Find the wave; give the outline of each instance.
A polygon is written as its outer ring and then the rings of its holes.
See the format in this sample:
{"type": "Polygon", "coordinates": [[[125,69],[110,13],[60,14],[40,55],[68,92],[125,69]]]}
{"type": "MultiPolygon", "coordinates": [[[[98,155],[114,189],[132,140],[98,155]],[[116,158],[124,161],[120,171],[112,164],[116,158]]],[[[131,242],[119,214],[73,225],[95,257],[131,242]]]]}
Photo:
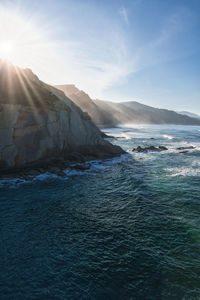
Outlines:
{"type": "Polygon", "coordinates": [[[132,157],[128,154],[124,154],[119,157],[111,158],[113,159],[99,160],[94,160],[79,164],[77,165],[84,166],[86,165],[90,167],[89,168],[85,170],[77,170],[72,168],[77,164],[72,164],[70,168],[63,170],[63,173],[67,176],[60,176],[54,173],[48,172],[43,173],[35,176],[27,176],[26,179],[22,179],[17,177],[15,178],[9,178],[1,179],[0,182],[0,188],[7,187],[16,187],[21,185],[22,184],[33,182],[51,180],[66,180],[70,177],[75,176],[80,176],[88,174],[93,175],[97,174],[100,171],[106,171],[110,169],[113,165],[120,164],[129,157],[129,158],[132,157]]]}
{"type": "Polygon", "coordinates": [[[3,187],[14,187],[14,186],[23,184],[27,181],[25,179],[15,178],[4,178],[6,179],[1,179],[0,182],[0,188],[3,187]]]}
{"type": "Polygon", "coordinates": [[[174,137],[170,135],[164,134],[163,137],[170,140],[174,139],[176,137],[174,137]]]}
{"type": "Polygon", "coordinates": [[[187,168],[184,167],[180,168],[169,168],[164,170],[172,174],[168,175],[171,177],[192,177],[199,176],[200,174],[200,170],[199,168],[185,167],[187,168]]]}

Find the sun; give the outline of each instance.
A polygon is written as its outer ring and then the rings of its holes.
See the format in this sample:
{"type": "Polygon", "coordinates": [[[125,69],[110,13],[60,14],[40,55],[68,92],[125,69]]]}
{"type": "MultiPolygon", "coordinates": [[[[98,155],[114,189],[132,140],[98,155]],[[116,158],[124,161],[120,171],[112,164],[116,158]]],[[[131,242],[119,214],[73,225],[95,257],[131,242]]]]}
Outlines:
{"type": "Polygon", "coordinates": [[[22,68],[29,68],[33,70],[38,73],[49,66],[49,62],[53,61],[54,55],[53,50],[55,46],[51,39],[49,37],[51,34],[51,27],[46,25],[42,18],[41,20],[36,16],[32,15],[31,19],[25,12],[20,5],[15,6],[14,4],[6,5],[2,5],[0,2],[0,59],[6,59],[11,63],[22,68]]]}
{"type": "Polygon", "coordinates": [[[5,59],[12,60],[13,57],[15,52],[15,46],[14,42],[10,41],[4,41],[0,43],[0,57],[5,59]]]}

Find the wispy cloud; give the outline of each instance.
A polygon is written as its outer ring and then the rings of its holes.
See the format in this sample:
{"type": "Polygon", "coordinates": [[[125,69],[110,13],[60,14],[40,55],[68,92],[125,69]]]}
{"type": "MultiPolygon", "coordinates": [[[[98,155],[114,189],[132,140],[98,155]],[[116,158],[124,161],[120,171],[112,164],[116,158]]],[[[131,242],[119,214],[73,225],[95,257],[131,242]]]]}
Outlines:
{"type": "MultiPolygon", "coordinates": [[[[65,49],[65,60],[56,61],[55,69],[60,65],[60,70],[59,76],[49,78],[52,83],[71,83],[75,83],[79,88],[84,90],[93,97],[101,97],[104,90],[116,84],[131,73],[137,70],[137,57],[129,53],[129,49],[120,37],[119,41],[110,40],[110,43],[104,41],[103,45],[101,45],[101,54],[97,55],[93,55],[91,52],[91,43],[86,44],[82,42],[63,45],[65,49]]],[[[59,56],[63,58],[63,55],[59,56]]]]}
{"type": "MultiPolygon", "coordinates": [[[[144,44],[140,47],[131,48],[126,33],[119,27],[110,26],[106,23],[105,28],[102,29],[103,34],[103,38],[99,40],[100,32],[97,37],[91,33],[91,36],[86,38],[84,37],[78,41],[70,42],[60,45],[56,51],[58,59],[56,61],[55,70],[60,70],[59,74],[55,71],[56,77],[52,72],[52,75],[48,75],[49,81],[53,83],[75,83],[79,88],[84,90],[89,93],[92,97],[101,97],[105,90],[118,84],[128,76],[141,70],[170,59],[175,55],[174,53],[167,55],[167,46],[171,41],[181,30],[182,21],[179,15],[173,15],[168,18],[161,29],[159,34],[149,41],[144,41],[144,44]],[[58,52],[62,47],[62,53],[58,52]]],[[[121,13],[125,22],[128,22],[127,12],[125,8],[121,8],[121,13]]]]}
{"type": "MultiPolygon", "coordinates": [[[[183,11],[179,11],[166,18],[159,31],[149,40],[144,39],[143,43],[137,44],[137,40],[130,41],[127,32],[119,25],[108,19],[104,20],[100,27],[94,28],[90,28],[89,36],[86,31],[81,30],[81,34],[78,39],[73,37],[71,33],[65,36],[65,41],[60,43],[56,41],[53,49],[57,57],[48,64],[54,72],[48,72],[48,68],[41,70],[42,79],[51,83],[61,84],[70,83],[76,84],[79,88],[84,90],[93,97],[101,97],[105,95],[105,91],[111,87],[116,86],[132,74],[150,67],[172,60],[181,55],[180,52],[173,51],[172,47],[176,40],[184,29],[186,19],[183,11]]],[[[120,9],[124,22],[128,22],[127,12],[125,8],[120,9]]]]}
{"type": "Polygon", "coordinates": [[[151,67],[151,66],[160,64],[165,62],[174,60],[183,56],[188,52],[188,48],[180,48],[180,41],[183,34],[185,34],[185,30],[192,24],[191,17],[186,10],[181,9],[176,11],[170,15],[168,15],[165,21],[156,36],[149,41],[145,41],[143,45],[137,50],[139,54],[140,58],[139,68],[142,69],[151,67]],[[178,43],[180,51],[174,51],[178,43]]]}
{"type": "Polygon", "coordinates": [[[129,19],[127,10],[123,5],[121,8],[120,6],[119,13],[119,14],[123,20],[126,24],[129,24],[129,19]]]}
{"type": "MultiPolygon", "coordinates": [[[[26,51],[28,55],[23,55],[21,67],[31,67],[36,74],[44,81],[57,84],[73,83],[90,94],[93,97],[101,97],[109,87],[116,86],[132,74],[172,58],[176,55],[173,51],[168,51],[169,46],[175,39],[185,26],[186,12],[180,11],[165,19],[159,32],[157,31],[151,39],[147,41],[146,36],[143,42],[140,33],[140,28],[132,34],[133,30],[130,32],[130,12],[122,5],[113,19],[110,14],[95,8],[94,11],[89,7],[87,16],[83,20],[81,7],[75,18],[73,14],[69,13],[63,16],[62,23],[58,19],[58,24],[46,23],[49,25],[47,33],[44,40],[37,42],[33,48],[34,56],[34,60],[30,55],[30,51],[26,51]],[[125,27],[119,21],[119,14],[125,24],[129,25],[125,27]],[[52,29],[54,37],[50,39],[52,29]]],[[[142,0],[136,0],[137,5],[142,0]]],[[[5,14],[0,18],[5,18],[5,14]]],[[[13,21],[7,24],[13,24],[13,21]]],[[[0,33],[3,32],[3,28],[0,33]]]]}

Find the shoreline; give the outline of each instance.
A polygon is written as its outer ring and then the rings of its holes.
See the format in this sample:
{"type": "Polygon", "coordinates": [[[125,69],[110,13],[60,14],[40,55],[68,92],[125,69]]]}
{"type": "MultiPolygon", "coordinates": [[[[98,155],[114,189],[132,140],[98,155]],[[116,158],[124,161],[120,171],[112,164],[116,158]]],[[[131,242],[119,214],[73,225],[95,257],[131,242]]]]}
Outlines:
{"type": "Polygon", "coordinates": [[[83,146],[81,147],[73,148],[73,150],[69,152],[64,152],[59,155],[52,156],[45,159],[40,160],[30,163],[19,166],[8,168],[4,168],[0,169],[0,180],[16,178],[23,179],[29,179],[31,175],[32,177],[47,173],[47,172],[61,176],[67,176],[64,172],[67,168],[70,168],[82,171],[86,170],[90,168],[89,163],[90,161],[111,159],[115,157],[119,157],[123,154],[128,154],[121,147],[114,145],[110,144],[110,145],[83,146]]]}

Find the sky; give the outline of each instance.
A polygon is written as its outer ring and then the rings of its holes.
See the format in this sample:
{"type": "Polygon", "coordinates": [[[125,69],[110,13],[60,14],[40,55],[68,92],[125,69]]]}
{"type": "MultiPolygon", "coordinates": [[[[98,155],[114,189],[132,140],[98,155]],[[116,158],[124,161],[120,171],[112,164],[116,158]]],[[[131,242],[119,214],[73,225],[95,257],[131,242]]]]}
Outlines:
{"type": "Polygon", "coordinates": [[[132,100],[156,107],[165,108],[181,111],[189,111],[200,114],[200,0],[194,0],[108,0],[41,0],[32,0],[0,1],[0,57],[1,55],[1,47],[8,48],[4,43],[8,41],[14,46],[10,54],[11,61],[21,67],[29,67],[44,81],[51,84],[74,84],[89,94],[92,98],[119,102],[132,100]]]}

